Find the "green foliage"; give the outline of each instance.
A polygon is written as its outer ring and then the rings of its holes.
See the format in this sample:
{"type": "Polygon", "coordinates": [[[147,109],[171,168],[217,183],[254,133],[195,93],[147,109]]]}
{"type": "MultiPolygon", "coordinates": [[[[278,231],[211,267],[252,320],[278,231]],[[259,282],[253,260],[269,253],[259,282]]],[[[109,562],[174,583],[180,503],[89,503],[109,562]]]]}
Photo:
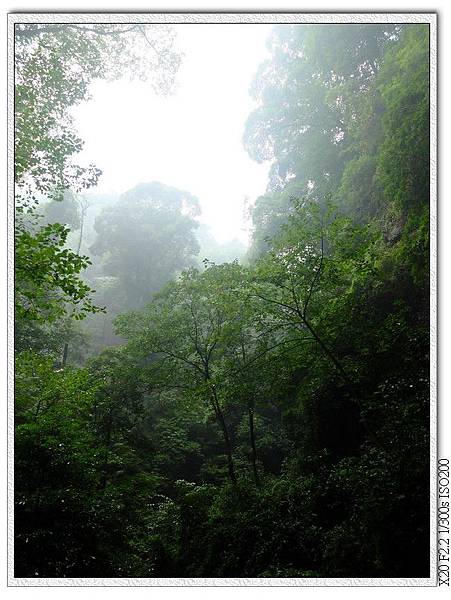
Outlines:
{"type": "Polygon", "coordinates": [[[83,312],[95,310],[86,298],[88,290],[72,282],[88,260],[63,248],[68,229],[57,224],[19,229],[17,279],[20,323],[16,376],[16,575],[38,576],[229,577],[427,577],[429,573],[429,287],[427,31],[422,25],[301,26],[276,27],[271,41],[272,59],[261,67],[253,88],[261,104],[248,121],[245,143],[254,159],[274,158],[271,187],[253,208],[254,238],[248,267],[232,263],[214,264],[210,255],[199,270],[191,266],[198,245],[194,233],[197,200],[188,194],[156,183],[141,185],[124,195],[112,211],[102,213],[96,223],[98,238],[94,246],[115,283],[104,282],[104,297],[118,290],[137,308],[115,318],[116,332],[125,342],[90,359],[84,368],[61,366],[64,303],[73,302],[83,312]]]}
{"type": "Polygon", "coordinates": [[[81,150],[83,143],[74,130],[69,109],[89,97],[89,83],[98,78],[114,79],[129,74],[142,78],[150,77],[156,91],[167,93],[172,89],[175,75],[180,64],[180,56],[173,51],[174,32],[169,26],[124,25],[31,24],[15,26],[15,58],[16,74],[15,97],[15,177],[22,203],[29,204],[36,192],[70,189],[78,192],[95,184],[101,172],[93,166],[81,167],[72,162],[71,157],[81,150]]]}
{"type": "Polygon", "coordinates": [[[382,120],[385,136],[380,152],[378,174],[386,196],[403,213],[415,211],[424,206],[429,195],[429,165],[427,159],[429,152],[429,34],[427,26],[412,26],[407,30],[400,46],[396,52],[390,52],[387,56],[378,79],[378,90],[386,107],[382,120]]]}
{"type": "Polygon", "coordinates": [[[53,24],[18,24],[15,28],[15,183],[16,217],[15,261],[16,271],[16,319],[28,321],[22,331],[43,321],[50,322],[62,317],[69,306],[73,316],[79,318],[102,310],[91,301],[91,289],[78,277],[91,261],[64,247],[69,231],[61,222],[76,227],[83,227],[83,206],[75,206],[73,200],[74,192],[80,192],[96,183],[101,172],[92,165],[83,168],[73,162],[72,157],[82,149],[83,143],[74,130],[70,108],[89,97],[89,85],[96,78],[117,78],[127,73],[143,76],[146,71],[151,76],[155,88],[169,93],[181,57],[173,52],[174,31],[166,26],[148,26],[53,24]],[[45,207],[48,225],[39,227],[37,223],[36,204],[43,195],[52,199],[45,207]]]}
{"type": "Polygon", "coordinates": [[[77,319],[83,318],[86,313],[101,311],[102,309],[93,305],[90,299],[91,289],[77,275],[91,263],[86,256],[79,256],[64,246],[69,230],[59,223],[50,224],[40,227],[34,232],[19,222],[16,228],[15,251],[15,282],[16,288],[15,303],[16,319],[21,320],[29,320],[50,322],[66,314],[66,305],[72,305],[71,314],[77,319]]]}
{"type": "Polygon", "coordinates": [[[127,299],[126,308],[140,307],[173,276],[190,265],[199,248],[194,233],[196,223],[193,218],[200,212],[197,199],[190,194],[156,182],[142,184],[122,195],[115,207],[104,210],[96,220],[95,225],[97,236],[91,250],[94,255],[104,255],[104,269],[106,274],[117,277],[127,299]]]}
{"type": "Polygon", "coordinates": [[[273,190],[283,189],[288,183],[296,194],[304,195],[310,190],[317,197],[336,186],[343,168],[342,148],[346,147],[348,122],[356,108],[354,96],[363,95],[371,84],[386,45],[397,35],[398,26],[388,25],[288,25],[275,28],[270,41],[271,58],[260,67],[253,85],[253,95],[261,104],[249,117],[244,138],[245,146],[253,158],[259,161],[276,158],[272,168],[271,186],[273,190]]]}

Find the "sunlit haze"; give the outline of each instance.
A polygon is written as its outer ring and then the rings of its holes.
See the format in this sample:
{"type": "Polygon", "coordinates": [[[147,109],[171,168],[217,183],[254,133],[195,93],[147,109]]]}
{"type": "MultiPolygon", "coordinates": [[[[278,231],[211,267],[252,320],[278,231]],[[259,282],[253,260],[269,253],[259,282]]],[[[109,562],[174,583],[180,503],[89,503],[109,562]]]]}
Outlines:
{"type": "Polygon", "coordinates": [[[178,76],[178,86],[174,95],[166,98],[155,94],[150,83],[124,79],[114,82],[98,81],[92,85],[92,99],[73,109],[76,129],[86,144],[79,158],[80,163],[93,162],[104,172],[94,192],[123,192],[142,182],[156,181],[188,191],[198,197],[202,210],[201,221],[209,225],[219,242],[235,238],[247,243],[249,225],[245,217],[245,197],[251,202],[265,190],[269,164],[260,165],[251,160],[245,151],[242,142],[245,120],[255,105],[249,94],[249,88],[258,66],[267,56],[265,42],[271,26],[260,24],[210,25],[185,24],[177,26],[177,48],[185,54],[178,76]]]}

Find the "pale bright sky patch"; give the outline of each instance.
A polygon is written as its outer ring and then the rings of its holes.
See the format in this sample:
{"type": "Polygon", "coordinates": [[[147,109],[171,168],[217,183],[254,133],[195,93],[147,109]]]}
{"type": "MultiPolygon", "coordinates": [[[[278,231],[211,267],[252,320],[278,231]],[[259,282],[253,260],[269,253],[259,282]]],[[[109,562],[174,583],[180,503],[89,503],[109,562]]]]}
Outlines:
{"type": "Polygon", "coordinates": [[[269,164],[260,165],[251,160],[245,151],[242,142],[245,121],[255,105],[249,94],[249,88],[259,64],[269,55],[264,43],[270,31],[270,25],[251,24],[221,25],[182,24],[177,26],[177,46],[185,55],[178,77],[178,88],[175,95],[166,98],[156,95],[149,83],[123,79],[115,82],[97,81],[92,87],[92,99],[76,107],[73,112],[78,133],[85,142],[84,150],[78,158],[81,163],[93,162],[104,172],[95,192],[123,192],[142,182],[157,181],[188,191],[198,197],[202,208],[201,220],[209,225],[219,242],[235,238],[247,242],[247,224],[244,215],[244,200],[247,195],[252,202],[265,191],[269,164]]]}

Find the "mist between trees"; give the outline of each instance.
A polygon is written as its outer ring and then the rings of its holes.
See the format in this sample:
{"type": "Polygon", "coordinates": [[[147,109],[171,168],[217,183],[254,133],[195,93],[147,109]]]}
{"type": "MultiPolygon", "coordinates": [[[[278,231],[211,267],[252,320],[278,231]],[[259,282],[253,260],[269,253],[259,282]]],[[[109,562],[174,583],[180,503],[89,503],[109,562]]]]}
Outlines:
{"type": "Polygon", "coordinates": [[[80,166],[76,158],[84,143],[78,136],[69,109],[88,98],[92,81],[129,76],[149,79],[157,93],[172,94],[183,57],[175,50],[175,28],[154,25],[16,25],[15,170],[16,197],[15,294],[15,575],[24,577],[429,577],[429,37],[428,24],[275,25],[268,40],[270,58],[257,66],[251,92],[257,103],[243,130],[243,145],[254,161],[272,161],[267,191],[251,204],[252,237],[248,248],[238,241],[219,244],[200,218],[200,205],[195,195],[160,181],[141,181],[123,194],[97,194],[94,187],[102,174],[95,165],[80,166]]]}

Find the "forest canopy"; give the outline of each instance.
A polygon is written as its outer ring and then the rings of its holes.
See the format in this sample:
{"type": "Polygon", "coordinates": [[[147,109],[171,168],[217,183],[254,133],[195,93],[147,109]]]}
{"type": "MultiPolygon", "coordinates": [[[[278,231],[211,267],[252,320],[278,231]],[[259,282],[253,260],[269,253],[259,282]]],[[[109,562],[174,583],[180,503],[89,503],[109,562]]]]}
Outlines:
{"type": "MultiPolygon", "coordinates": [[[[173,93],[183,56],[176,51],[174,26],[74,24],[16,25],[15,144],[15,577],[429,577],[429,32],[427,24],[315,24],[274,25],[268,41],[269,57],[258,67],[250,91],[256,103],[243,128],[243,144],[252,160],[272,162],[266,192],[251,203],[251,237],[248,249],[235,239],[220,245],[201,221],[197,195],[149,177],[121,194],[91,194],[102,174],[95,165],[78,165],[77,156],[82,147],[70,109],[89,98],[91,82],[127,76],[145,78],[165,97],[173,93]]],[[[225,164],[223,177],[235,177],[225,164]]]]}

